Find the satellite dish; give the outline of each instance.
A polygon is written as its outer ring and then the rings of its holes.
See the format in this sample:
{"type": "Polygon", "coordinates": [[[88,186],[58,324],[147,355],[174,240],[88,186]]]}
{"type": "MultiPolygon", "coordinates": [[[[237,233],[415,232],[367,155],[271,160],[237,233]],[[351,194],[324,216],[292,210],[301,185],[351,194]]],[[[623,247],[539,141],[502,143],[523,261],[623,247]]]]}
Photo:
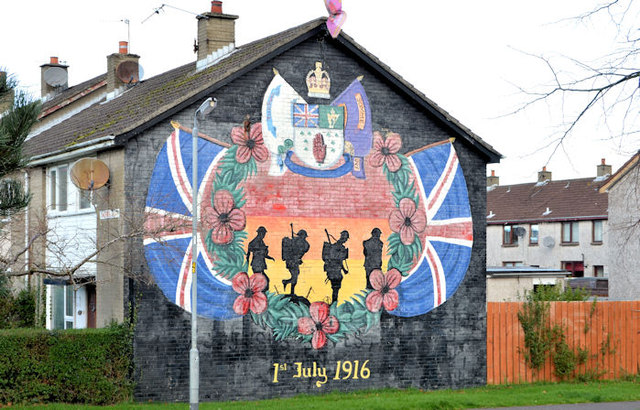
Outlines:
{"type": "Polygon", "coordinates": [[[105,185],[109,179],[109,170],[106,164],[101,160],[94,158],[84,158],[77,161],[73,166],[70,173],[72,182],[79,188],[85,190],[95,190],[105,185]]]}
{"type": "Polygon", "coordinates": [[[60,67],[49,67],[44,73],[44,79],[47,84],[53,87],[58,87],[62,86],[66,84],[68,79],[68,74],[66,70],[60,67]]]}
{"type": "Polygon", "coordinates": [[[554,238],[550,236],[547,236],[543,238],[542,241],[543,246],[547,247],[548,248],[552,248],[555,246],[555,242],[554,238]]]}
{"type": "Polygon", "coordinates": [[[519,237],[525,237],[523,236],[527,233],[526,232],[525,228],[521,227],[515,227],[514,230],[515,235],[519,237]]]}
{"type": "Polygon", "coordinates": [[[131,60],[121,62],[116,69],[116,75],[122,82],[126,84],[130,84],[137,83],[141,77],[140,74],[140,67],[137,61],[131,60]]]}

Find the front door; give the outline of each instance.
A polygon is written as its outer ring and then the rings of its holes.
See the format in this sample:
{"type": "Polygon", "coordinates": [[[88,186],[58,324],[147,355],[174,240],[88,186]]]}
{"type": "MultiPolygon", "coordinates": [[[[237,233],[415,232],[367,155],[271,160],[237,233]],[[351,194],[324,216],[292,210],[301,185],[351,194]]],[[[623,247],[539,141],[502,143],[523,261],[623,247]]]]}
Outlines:
{"type": "Polygon", "coordinates": [[[87,328],[96,328],[96,286],[92,284],[86,285],[87,295],[87,328]]]}

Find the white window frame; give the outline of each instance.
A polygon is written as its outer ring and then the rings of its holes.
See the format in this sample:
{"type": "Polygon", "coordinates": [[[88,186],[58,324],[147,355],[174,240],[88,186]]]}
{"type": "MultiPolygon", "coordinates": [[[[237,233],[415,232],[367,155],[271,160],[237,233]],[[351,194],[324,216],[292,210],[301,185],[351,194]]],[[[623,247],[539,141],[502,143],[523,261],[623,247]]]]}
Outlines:
{"type": "Polygon", "coordinates": [[[77,287],[72,284],[47,284],[47,301],[46,305],[47,313],[47,321],[46,326],[48,330],[61,329],[78,329],[87,327],[87,299],[86,288],[83,286],[77,287]],[[60,308],[61,315],[57,318],[56,311],[58,304],[62,305],[60,308]],[[56,318],[61,319],[61,327],[56,327],[56,318]],[[60,292],[58,296],[56,298],[56,292],[60,292]]]}
{"type": "Polygon", "coordinates": [[[47,168],[46,201],[49,216],[55,216],[72,215],[88,213],[96,211],[89,200],[86,207],[81,207],[82,199],[83,194],[87,196],[88,192],[84,192],[78,188],[72,183],[70,171],[76,161],[61,163],[47,168]],[[65,185],[60,184],[60,170],[66,169],[66,174],[65,185]],[[63,200],[62,196],[63,191],[62,187],[66,185],[66,196],[64,199],[65,209],[61,210],[59,208],[63,200]],[[55,203],[54,203],[52,195],[55,194],[55,203]]]}

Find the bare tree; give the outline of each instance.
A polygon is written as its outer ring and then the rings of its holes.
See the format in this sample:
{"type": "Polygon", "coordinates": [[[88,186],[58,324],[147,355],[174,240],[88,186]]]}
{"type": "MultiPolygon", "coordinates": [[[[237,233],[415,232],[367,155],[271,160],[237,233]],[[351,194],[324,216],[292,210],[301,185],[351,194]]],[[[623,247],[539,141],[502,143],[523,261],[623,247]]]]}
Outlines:
{"type": "Polygon", "coordinates": [[[531,98],[512,113],[522,112],[539,104],[546,103],[561,110],[561,122],[557,133],[551,143],[553,156],[574,133],[577,127],[589,118],[599,116],[598,120],[607,127],[609,138],[618,146],[618,150],[627,154],[637,151],[640,130],[638,93],[640,76],[640,34],[638,22],[640,15],[640,3],[632,0],[610,0],[585,13],[570,19],[579,24],[592,24],[597,28],[605,24],[614,31],[617,47],[593,62],[582,61],[568,56],[558,58],[529,54],[543,63],[550,73],[550,82],[535,89],[520,89],[531,98]]]}

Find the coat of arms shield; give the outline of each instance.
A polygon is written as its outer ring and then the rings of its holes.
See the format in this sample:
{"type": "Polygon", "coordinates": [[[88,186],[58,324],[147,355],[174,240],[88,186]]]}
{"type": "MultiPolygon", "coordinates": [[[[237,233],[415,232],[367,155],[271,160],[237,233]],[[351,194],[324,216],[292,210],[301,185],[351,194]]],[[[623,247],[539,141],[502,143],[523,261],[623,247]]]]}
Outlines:
{"type": "Polygon", "coordinates": [[[327,169],[338,163],[344,152],[344,107],[299,103],[292,103],[292,123],[294,128],[293,143],[294,152],[298,159],[308,166],[317,169],[327,169]]]}

